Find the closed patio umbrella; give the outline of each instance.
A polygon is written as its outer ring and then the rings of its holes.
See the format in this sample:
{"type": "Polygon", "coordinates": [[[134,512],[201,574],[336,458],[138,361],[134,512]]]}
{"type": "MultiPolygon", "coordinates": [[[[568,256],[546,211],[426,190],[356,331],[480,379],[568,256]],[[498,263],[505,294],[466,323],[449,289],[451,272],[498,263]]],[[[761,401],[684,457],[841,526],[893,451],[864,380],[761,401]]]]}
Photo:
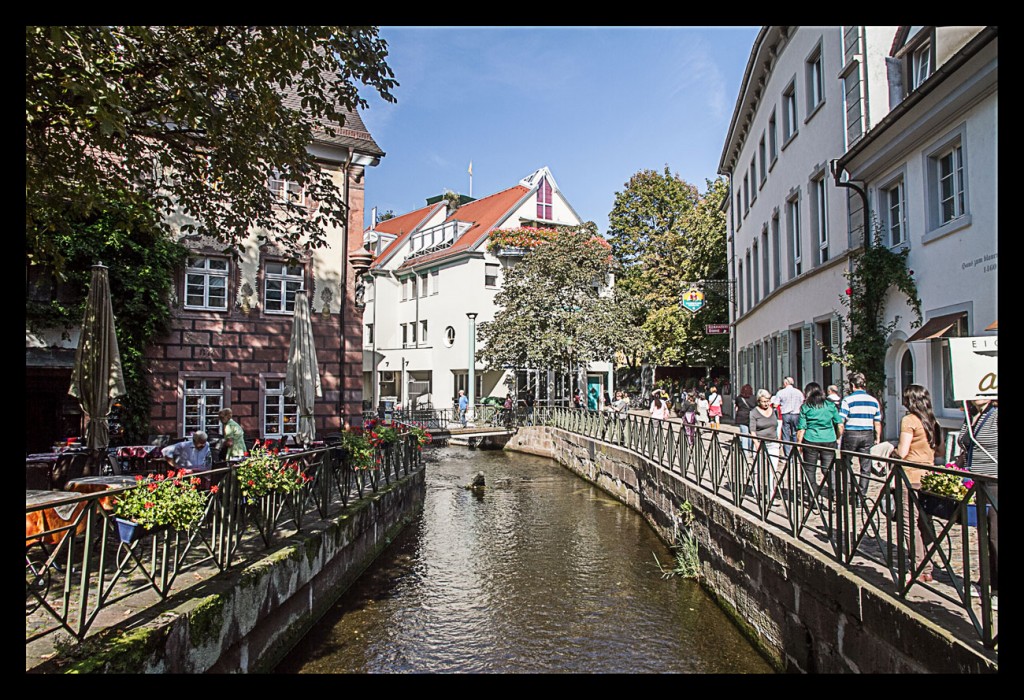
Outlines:
{"type": "Polygon", "coordinates": [[[321,387],[309,307],[304,290],[296,291],[292,332],[288,358],[285,385],[285,396],[295,397],[298,413],[298,431],[296,437],[301,444],[308,445],[314,440],[316,435],[314,415],[315,399],[322,396],[321,387]]]}
{"type": "Polygon", "coordinates": [[[77,398],[88,419],[86,434],[86,446],[97,453],[109,444],[108,415],[115,399],[126,394],[112,308],[107,268],[101,264],[92,266],[92,276],[72,373],[71,384],[68,393],[77,398]]]}

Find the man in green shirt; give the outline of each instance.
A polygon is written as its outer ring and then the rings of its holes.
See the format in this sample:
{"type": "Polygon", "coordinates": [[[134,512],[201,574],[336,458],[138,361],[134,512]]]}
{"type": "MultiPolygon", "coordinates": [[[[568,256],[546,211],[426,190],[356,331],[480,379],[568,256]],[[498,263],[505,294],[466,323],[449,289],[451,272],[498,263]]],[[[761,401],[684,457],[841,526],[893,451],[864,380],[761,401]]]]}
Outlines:
{"type": "Polygon", "coordinates": [[[232,410],[228,408],[224,408],[219,411],[218,415],[222,424],[221,459],[237,459],[243,457],[246,450],[245,445],[243,428],[232,418],[232,410]]]}

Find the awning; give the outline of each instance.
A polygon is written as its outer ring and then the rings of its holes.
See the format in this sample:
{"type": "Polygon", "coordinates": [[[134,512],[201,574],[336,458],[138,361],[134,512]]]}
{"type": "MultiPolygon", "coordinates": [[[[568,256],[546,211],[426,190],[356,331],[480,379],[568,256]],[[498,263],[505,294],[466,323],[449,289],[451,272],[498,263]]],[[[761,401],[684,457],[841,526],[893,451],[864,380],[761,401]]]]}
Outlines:
{"type": "Polygon", "coordinates": [[[990,325],[985,328],[986,331],[994,331],[998,330],[998,324],[997,320],[993,321],[990,325]]]}
{"type": "Polygon", "coordinates": [[[966,312],[963,311],[940,316],[931,319],[921,326],[912,336],[908,338],[907,342],[926,340],[941,337],[962,318],[966,316],[966,312]]]}

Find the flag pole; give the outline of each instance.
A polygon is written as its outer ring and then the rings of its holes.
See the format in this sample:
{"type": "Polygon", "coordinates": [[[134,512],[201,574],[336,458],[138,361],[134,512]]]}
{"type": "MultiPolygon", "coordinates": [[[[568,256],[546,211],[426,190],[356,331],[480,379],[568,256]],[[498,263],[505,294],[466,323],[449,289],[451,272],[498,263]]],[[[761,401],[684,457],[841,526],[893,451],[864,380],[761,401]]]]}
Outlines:
{"type": "Polygon", "coordinates": [[[469,194],[468,192],[469,197],[472,197],[472,177],[473,173],[472,168],[472,161],[470,161],[468,169],[469,179],[469,194]]]}

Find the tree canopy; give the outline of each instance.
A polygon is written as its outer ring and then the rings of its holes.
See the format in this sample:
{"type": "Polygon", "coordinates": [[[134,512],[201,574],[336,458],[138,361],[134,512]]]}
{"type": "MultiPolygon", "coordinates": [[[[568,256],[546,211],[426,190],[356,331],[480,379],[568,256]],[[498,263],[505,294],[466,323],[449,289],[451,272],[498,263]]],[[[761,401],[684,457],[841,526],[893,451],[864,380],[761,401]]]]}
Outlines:
{"type": "Polygon", "coordinates": [[[727,286],[705,288],[705,306],[695,314],[681,308],[679,303],[684,282],[727,279],[725,219],[720,209],[728,190],[723,180],[707,181],[707,190],[703,195],[667,168],[661,173],[651,170],[638,171],[617,195],[609,219],[608,237],[620,269],[617,286],[629,303],[622,308],[632,310],[632,322],[638,330],[631,339],[632,347],[623,349],[632,367],[645,361],[657,365],[714,365],[727,363],[728,336],[705,336],[706,323],[728,322],[727,286]]]}
{"type": "Polygon", "coordinates": [[[307,150],[315,133],[336,136],[346,113],[368,105],[358,92],[360,83],[373,89],[385,100],[395,101],[390,91],[398,84],[386,62],[387,46],[374,27],[310,26],[239,27],[235,26],[132,26],[26,27],[26,230],[29,261],[62,264],[57,234],[71,234],[79,223],[110,207],[128,210],[148,206],[165,215],[174,211],[183,215],[182,231],[206,235],[235,250],[254,228],[290,251],[323,246],[325,228],[342,224],[345,206],[340,190],[307,150]],[[312,211],[301,203],[280,203],[266,185],[273,174],[303,186],[308,197],[320,205],[312,211]]]}
{"type": "Polygon", "coordinates": [[[480,323],[478,330],[482,347],[478,357],[492,367],[508,366],[571,371],[588,362],[610,359],[617,345],[615,304],[610,297],[599,295],[598,285],[603,285],[613,265],[608,244],[602,237],[593,235],[596,227],[589,223],[582,226],[561,228],[547,240],[540,241],[517,263],[506,269],[502,288],[494,299],[498,308],[493,321],[480,323]]]}

